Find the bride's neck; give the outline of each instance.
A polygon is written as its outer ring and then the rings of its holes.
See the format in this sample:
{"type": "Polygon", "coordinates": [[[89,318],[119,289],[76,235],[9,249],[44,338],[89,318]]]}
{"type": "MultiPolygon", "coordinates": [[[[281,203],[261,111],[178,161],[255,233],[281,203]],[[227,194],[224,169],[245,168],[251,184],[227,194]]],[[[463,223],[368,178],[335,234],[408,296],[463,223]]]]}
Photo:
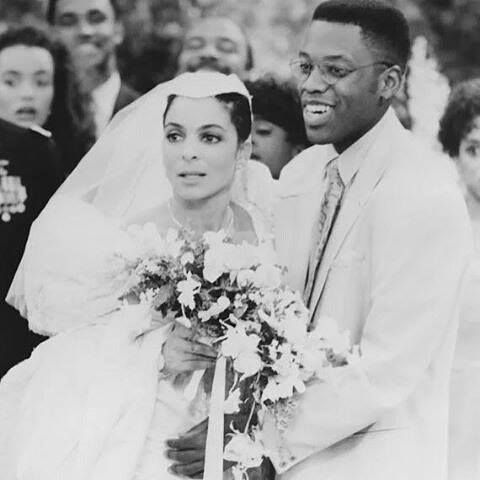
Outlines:
{"type": "Polygon", "coordinates": [[[225,224],[228,219],[230,196],[230,191],[225,191],[207,199],[190,201],[174,196],[172,197],[170,206],[173,223],[179,223],[184,227],[191,229],[196,232],[201,233],[208,231],[217,231],[227,226],[225,224]]]}

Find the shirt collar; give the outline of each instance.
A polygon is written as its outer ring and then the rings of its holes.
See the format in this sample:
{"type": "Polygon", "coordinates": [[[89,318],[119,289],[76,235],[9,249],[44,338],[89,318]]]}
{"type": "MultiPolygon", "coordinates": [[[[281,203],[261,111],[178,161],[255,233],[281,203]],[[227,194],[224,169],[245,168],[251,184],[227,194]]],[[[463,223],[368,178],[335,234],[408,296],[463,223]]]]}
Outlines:
{"type": "Polygon", "coordinates": [[[97,133],[100,134],[104,129],[113,115],[115,104],[121,88],[121,79],[118,71],[115,71],[107,80],[92,91],[92,97],[94,105],[95,122],[97,127],[97,133]]]}
{"type": "MultiPolygon", "coordinates": [[[[373,144],[381,137],[388,135],[388,131],[396,120],[396,114],[390,107],[380,120],[368,131],[359,139],[339,155],[338,162],[339,173],[345,186],[349,185],[353,178],[360,168],[373,144]]],[[[331,159],[338,155],[333,145],[329,145],[331,159]]]]}
{"type": "Polygon", "coordinates": [[[121,81],[120,76],[118,71],[114,71],[110,76],[105,82],[101,84],[92,91],[92,96],[96,104],[97,103],[105,103],[105,98],[107,95],[109,99],[114,96],[113,94],[115,91],[115,98],[118,94],[119,89],[120,91],[121,81]]]}
{"type": "Polygon", "coordinates": [[[323,145],[313,145],[300,153],[288,163],[284,167],[276,184],[277,191],[280,197],[284,197],[300,195],[310,191],[316,191],[321,183],[325,178],[325,166],[333,159],[338,157],[338,166],[340,175],[345,186],[349,185],[363,162],[370,148],[378,138],[388,138],[389,132],[398,122],[393,109],[389,109],[376,125],[340,155],[331,144],[323,145]],[[389,129],[384,134],[383,129],[389,129]]]}

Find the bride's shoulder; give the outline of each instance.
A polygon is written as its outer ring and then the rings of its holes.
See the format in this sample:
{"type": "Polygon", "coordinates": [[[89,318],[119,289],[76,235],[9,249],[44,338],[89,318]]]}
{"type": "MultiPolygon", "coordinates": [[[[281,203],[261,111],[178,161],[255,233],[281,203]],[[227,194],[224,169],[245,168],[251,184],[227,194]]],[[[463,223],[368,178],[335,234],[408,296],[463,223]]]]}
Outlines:
{"type": "Polygon", "coordinates": [[[142,226],[146,224],[150,223],[154,224],[158,231],[163,234],[167,232],[170,228],[174,227],[171,220],[171,216],[167,204],[161,204],[143,211],[132,217],[126,222],[127,226],[133,225],[137,225],[142,226]]]}
{"type": "Polygon", "coordinates": [[[107,232],[114,232],[118,231],[118,224],[115,219],[107,216],[92,204],[80,198],[63,194],[55,194],[34,223],[31,236],[36,232],[40,231],[44,235],[58,237],[59,241],[63,239],[66,240],[73,237],[80,239],[86,235],[90,235],[94,237],[103,235],[107,232]]]}

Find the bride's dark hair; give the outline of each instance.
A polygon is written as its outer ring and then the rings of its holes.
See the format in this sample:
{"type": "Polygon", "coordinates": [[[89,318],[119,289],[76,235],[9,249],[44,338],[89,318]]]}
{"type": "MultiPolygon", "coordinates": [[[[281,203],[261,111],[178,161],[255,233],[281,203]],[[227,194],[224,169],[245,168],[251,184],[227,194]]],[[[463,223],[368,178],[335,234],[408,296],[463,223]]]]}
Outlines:
{"type": "MultiPolygon", "coordinates": [[[[230,93],[223,93],[214,96],[218,101],[225,105],[229,112],[232,123],[236,129],[239,140],[239,142],[244,142],[250,136],[252,125],[252,121],[250,105],[249,101],[244,95],[234,92],[230,93]]],[[[165,123],[165,119],[173,101],[178,95],[168,95],[167,102],[163,118],[163,123],[165,123]]]]}

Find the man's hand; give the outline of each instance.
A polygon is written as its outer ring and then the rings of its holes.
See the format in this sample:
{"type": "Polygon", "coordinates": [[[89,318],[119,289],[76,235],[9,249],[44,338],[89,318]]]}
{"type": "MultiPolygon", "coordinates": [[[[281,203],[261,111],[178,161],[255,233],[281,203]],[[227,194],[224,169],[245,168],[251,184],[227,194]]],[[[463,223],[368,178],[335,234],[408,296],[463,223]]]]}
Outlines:
{"type": "MultiPolygon", "coordinates": [[[[174,474],[180,476],[185,476],[194,479],[202,479],[203,475],[205,456],[205,450],[208,428],[208,419],[205,420],[188,431],[179,438],[167,440],[167,444],[168,448],[166,454],[169,459],[174,460],[169,470],[174,474]]],[[[232,428],[236,430],[244,430],[249,415],[240,414],[235,415],[224,415],[225,426],[224,431],[226,435],[232,431],[232,428]]],[[[224,461],[223,466],[224,471],[231,467],[234,463],[224,461]]]]}
{"type": "Polygon", "coordinates": [[[164,358],[164,363],[163,373],[167,374],[178,374],[198,370],[207,369],[214,366],[217,358],[217,351],[212,347],[196,341],[192,338],[192,332],[188,329],[180,324],[176,323],[163,347],[162,353],[164,358]]]}

